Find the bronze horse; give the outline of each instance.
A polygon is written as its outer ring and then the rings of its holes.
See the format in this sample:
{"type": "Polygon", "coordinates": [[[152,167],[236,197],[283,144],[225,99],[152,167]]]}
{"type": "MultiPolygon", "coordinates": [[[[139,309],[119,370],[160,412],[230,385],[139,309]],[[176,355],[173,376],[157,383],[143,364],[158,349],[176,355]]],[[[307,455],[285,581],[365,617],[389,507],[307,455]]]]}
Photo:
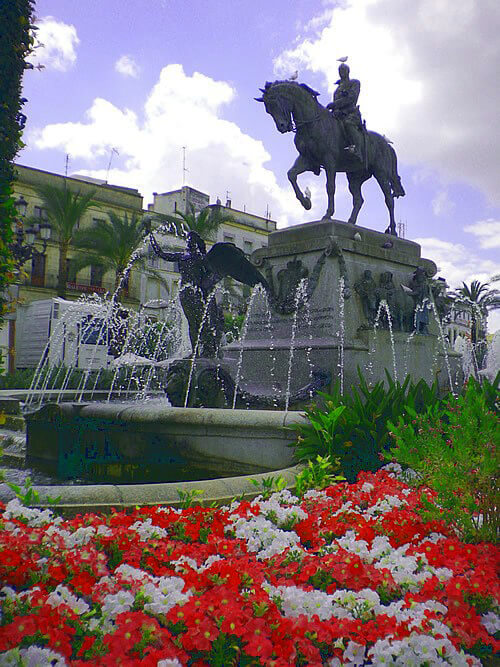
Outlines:
{"type": "Polygon", "coordinates": [[[384,137],[372,131],[364,132],[365,148],[364,163],[345,150],[346,140],[341,122],[328,110],[317,101],[318,94],[306,85],[290,81],[266,82],[262,97],[254,99],[264,103],[266,110],[273,118],[279,133],[295,132],[295,143],[299,155],[287,174],[297,198],[306,210],[311,209],[311,199],[303,193],[297,183],[297,176],[303,172],[310,171],[318,175],[322,166],[326,173],[326,187],[328,198],[328,207],[323,219],[331,219],[334,212],[335,181],[337,172],[345,172],[353,201],[353,208],[348,222],[355,224],[363,202],[361,187],[366,180],[374,176],[382,190],[389,213],[390,223],[385,232],[397,236],[394,215],[394,198],[405,195],[397,170],[397,160],[396,153],[384,137]]]}

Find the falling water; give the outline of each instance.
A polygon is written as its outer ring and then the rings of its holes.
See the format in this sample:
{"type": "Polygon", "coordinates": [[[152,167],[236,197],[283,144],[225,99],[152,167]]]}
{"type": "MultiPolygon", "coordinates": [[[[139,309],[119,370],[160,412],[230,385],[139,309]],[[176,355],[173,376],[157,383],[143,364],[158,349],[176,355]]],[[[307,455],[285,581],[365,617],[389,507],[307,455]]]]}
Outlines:
{"type": "Polygon", "coordinates": [[[303,278],[299,283],[296,290],[294,304],[294,313],[291,332],[289,357],[285,403],[285,412],[288,412],[291,385],[292,367],[294,355],[295,341],[299,311],[301,303],[305,301],[307,293],[307,286],[308,282],[306,278],[303,278]]]}
{"type": "Polygon", "coordinates": [[[397,382],[398,380],[396,358],[395,344],[393,330],[392,322],[392,318],[389,307],[386,300],[381,300],[377,312],[375,320],[374,329],[374,343],[376,343],[376,332],[382,312],[385,311],[386,315],[387,315],[388,327],[390,337],[392,356],[393,365],[394,381],[397,382]]]}
{"type": "Polygon", "coordinates": [[[436,305],[431,292],[430,304],[429,304],[434,314],[438,327],[439,335],[439,339],[441,343],[443,350],[448,377],[451,392],[455,396],[452,378],[451,368],[448,354],[447,349],[445,336],[436,305]]]}
{"type": "Polygon", "coordinates": [[[265,290],[263,294],[265,301],[265,326],[268,334],[269,342],[269,352],[271,357],[270,378],[270,382],[272,389],[272,395],[273,405],[276,410],[278,407],[278,401],[279,387],[276,378],[276,363],[277,359],[275,350],[274,335],[272,324],[272,311],[269,302],[268,294],[265,290]]]}
{"type": "Polygon", "coordinates": [[[339,360],[338,364],[339,368],[340,388],[341,395],[343,395],[344,387],[344,354],[345,332],[345,285],[344,276],[340,276],[339,281],[339,360]]]}
{"type": "MultiPolygon", "coordinates": [[[[215,297],[218,290],[217,285],[208,295],[206,301],[201,320],[197,338],[192,354],[190,367],[184,404],[185,409],[188,406],[189,394],[191,386],[194,369],[195,361],[197,357],[203,329],[208,316],[210,304],[215,297]]],[[[187,283],[181,289],[189,288],[197,290],[202,294],[201,289],[195,285],[187,283]]]]}
{"type": "Polygon", "coordinates": [[[232,406],[232,409],[235,409],[240,380],[241,380],[241,372],[243,359],[244,343],[247,333],[250,313],[251,313],[253,302],[257,293],[261,293],[265,291],[261,284],[256,284],[252,289],[248,302],[247,312],[246,312],[242,327],[240,338],[240,349],[235,379],[235,383],[232,406]]]}

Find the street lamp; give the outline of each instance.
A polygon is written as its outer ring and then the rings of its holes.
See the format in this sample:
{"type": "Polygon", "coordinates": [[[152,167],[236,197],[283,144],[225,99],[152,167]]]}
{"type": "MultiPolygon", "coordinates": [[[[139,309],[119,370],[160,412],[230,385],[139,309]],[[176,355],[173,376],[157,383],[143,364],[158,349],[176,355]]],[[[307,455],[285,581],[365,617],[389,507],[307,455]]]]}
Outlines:
{"type": "Polygon", "coordinates": [[[15,206],[20,217],[17,219],[15,241],[9,245],[10,250],[13,256],[16,269],[18,272],[24,263],[33,257],[45,255],[47,247],[47,243],[51,236],[51,226],[46,222],[30,226],[24,229],[24,219],[26,215],[28,204],[22,195],[15,202],[15,206]],[[43,245],[41,251],[33,246],[39,234],[43,245]]]}

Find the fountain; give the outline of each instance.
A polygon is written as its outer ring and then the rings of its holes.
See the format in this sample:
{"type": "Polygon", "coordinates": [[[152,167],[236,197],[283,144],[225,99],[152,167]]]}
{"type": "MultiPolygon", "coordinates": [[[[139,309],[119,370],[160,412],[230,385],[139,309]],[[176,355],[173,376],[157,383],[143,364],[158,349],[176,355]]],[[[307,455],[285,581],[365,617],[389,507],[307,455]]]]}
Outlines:
{"type": "MultiPolygon", "coordinates": [[[[328,391],[337,378],[344,390],[357,383],[359,370],[373,382],[384,380],[387,369],[396,381],[408,372],[416,380],[437,381],[443,389],[452,389],[452,373],[458,374],[460,355],[447,349],[442,329],[443,305],[434,262],[421,257],[419,244],[395,236],[393,196],[404,196],[393,149],[387,144],[380,147],[380,163],[359,162],[353,153],[348,159],[341,144],[335,147],[336,164],[324,151],[331,137],[325,134],[330,112],[311,100],[314,91],[304,85],[279,82],[266,85],[263,100],[281,132],[294,127],[298,138],[302,131],[294,101],[296,93],[304,104],[304,114],[312,104],[316,110],[308,134],[321,158],[317,164],[305,166],[316,173],[328,162],[328,179],[335,178],[335,171],[347,171],[351,186],[357,170],[389,179],[391,191],[384,191],[390,216],[389,235],[353,225],[361,204],[354,193],[354,208],[349,223],[331,219],[334,195],[328,189],[329,207],[325,218],[270,233],[267,247],[254,251],[250,260],[232,244],[216,243],[208,252],[202,239],[193,232],[182,231],[187,240],[186,252],[165,252],[148,226],[147,238],[156,255],[178,263],[181,276],[180,305],[188,323],[191,352],[187,356],[180,354],[179,338],[170,345],[169,358],[161,360],[156,352],[146,371],[130,370],[124,381],[117,371],[106,402],[89,402],[86,383],[92,378],[90,371],[83,376],[76,402],[48,404],[27,415],[27,465],[66,477],[109,482],[105,484],[39,489],[42,504],[48,495],[63,494],[63,509],[68,512],[176,501],[177,484],[164,482],[174,467],[200,471],[200,480],[212,475],[217,480],[184,482],[188,488],[205,488],[205,499],[224,499],[254,490],[247,474],[264,475],[277,470],[293,484],[293,454],[287,444],[293,439],[287,427],[304,419],[300,410],[319,390],[328,391]],[[223,345],[218,283],[227,275],[252,287],[241,338],[223,345]],[[115,402],[111,399],[134,385],[139,389],[140,402],[115,402]],[[163,388],[169,400],[151,398],[151,388],[163,388]],[[271,102],[277,94],[284,96],[279,106],[271,102]],[[314,129],[320,114],[326,115],[325,122],[314,129]]],[[[110,335],[108,323],[113,322],[114,342],[122,357],[141,352],[128,345],[137,337],[138,324],[120,324],[120,310],[113,296],[107,307],[108,316],[92,315],[89,324],[98,340],[110,335]]],[[[307,210],[311,207],[310,196],[304,197],[296,183],[294,167],[288,174],[298,198],[307,210]]],[[[337,117],[331,130],[339,140],[337,117]]],[[[386,141],[370,132],[370,142],[386,141]]]]}

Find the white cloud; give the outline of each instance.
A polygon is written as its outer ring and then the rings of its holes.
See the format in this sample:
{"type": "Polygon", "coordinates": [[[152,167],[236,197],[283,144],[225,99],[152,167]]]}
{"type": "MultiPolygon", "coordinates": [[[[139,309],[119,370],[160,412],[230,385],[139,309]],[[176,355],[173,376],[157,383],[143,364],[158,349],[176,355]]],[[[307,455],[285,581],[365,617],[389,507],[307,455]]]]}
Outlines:
{"type": "MultiPolygon", "coordinates": [[[[422,256],[432,259],[438,265],[438,275],[444,277],[452,290],[462,286],[462,281],[470,284],[472,280],[478,280],[483,283],[489,282],[492,276],[500,273],[500,262],[482,258],[472,252],[462,244],[446,241],[436,238],[429,237],[412,239],[422,245],[422,256]]],[[[500,311],[491,311],[488,316],[488,331],[493,332],[500,328],[500,311]]],[[[499,284],[491,284],[492,289],[499,284]]]]}
{"type": "Polygon", "coordinates": [[[361,80],[360,106],[368,125],[392,138],[401,161],[439,169],[446,177],[481,188],[495,202],[500,202],[500,161],[500,134],[496,130],[500,105],[500,88],[494,84],[500,67],[500,43],[498,36],[500,4],[495,0],[366,0],[347,0],[326,10],[306,27],[309,36],[278,56],[275,62],[277,75],[286,76],[298,68],[301,80],[307,81],[306,70],[322,74],[331,95],[337,75],[338,56],[349,55],[352,76],[361,80]]]}
{"type": "Polygon", "coordinates": [[[159,78],[145,102],[141,114],[128,109],[121,109],[103,98],[96,98],[87,113],[85,121],[51,124],[31,134],[31,141],[38,149],[57,149],[70,153],[73,159],[82,158],[89,161],[89,169],[77,171],[99,178],[106,178],[105,157],[114,146],[125,161],[124,165],[110,170],[109,182],[139,188],[148,202],[152,191],[161,192],[179,187],[182,179],[182,147],[187,146],[188,184],[209,193],[214,197],[230,190],[234,207],[264,215],[267,205],[281,225],[288,223],[288,216],[296,214],[298,203],[289,188],[280,188],[273,173],[265,166],[270,158],[262,143],[242,131],[236,124],[221,117],[223,108],[235,98],[235,91],[227,82],[215,80],[196,71],[191,77],[185,73],[181,65],[172,64],[163,68],[159,78]]]}
{"type": "Polygon", "coordinates": [[[128,76],[130,77],[137,78],[140,72],[140,68],[132,57],[128,55],[122,55],[115,63],[115,70],[124,76],[128,76]]]}
{"type": "Polygon", "coordinates": [[[66,71],[72,67],[76,61],[76,46],[80,43],[75,26],[63,23],[50,15],[36,21],[36,25],[38,29],[36,32],[36,42],[38,45],[28,59],[34,66],[41,65],[51,69],[62,71],[66,71]]]}
{"type": "Polygon", "coordinates": [[[479,238],[481,248],[489,249],[496,248],[500,248],[500,220],[489,218],[489,219],[478,221],[465,227],[465,231],[471,233],[479,238]]]}
{"type": "Polygon", "coordinates": [[[455,208],[455,204],[449,197],[447,190],[439,190],[431,202],[432,208],[434,215],[439,216],[446,216],[450,214],[453,210],[455,208]]]}
{"type": "Polygon", "coordinates": [[[488,258],[480,257],[460,243],[455,243],[431,237],[412,239],[422,246],[422,256],[432,259],[438,265],[438,274],[446,279],[451,288],[460,287],[463,281],[470,283],[473,279],[482,282],[488,282],[492,275],[500,273],[500,261],[494,261],[488,258]]]}

